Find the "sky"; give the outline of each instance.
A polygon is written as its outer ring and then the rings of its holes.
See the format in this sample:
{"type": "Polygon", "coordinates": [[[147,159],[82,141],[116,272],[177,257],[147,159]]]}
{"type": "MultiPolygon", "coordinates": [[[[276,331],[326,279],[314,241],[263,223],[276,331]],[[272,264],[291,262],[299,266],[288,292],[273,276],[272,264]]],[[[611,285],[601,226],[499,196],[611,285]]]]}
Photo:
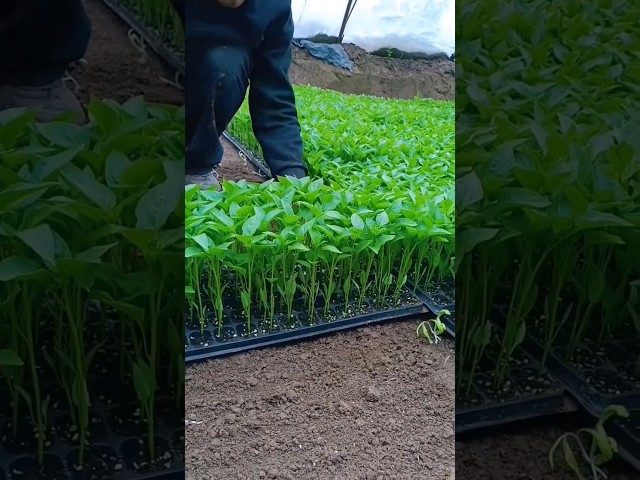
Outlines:
{"type": "MultiPolygon", "coordinates": [[[[412,52],[453,54],[455,47],[455,0],[358,0],[354,11],[345,32],[344,43],[353,43],[369,51],[385,48],[395,48],[412,52]]],[[[308,37],[320,33],[337,36],[348,0],[292,0],[293,17],[296,30],[295,37],[308,37]]]]}

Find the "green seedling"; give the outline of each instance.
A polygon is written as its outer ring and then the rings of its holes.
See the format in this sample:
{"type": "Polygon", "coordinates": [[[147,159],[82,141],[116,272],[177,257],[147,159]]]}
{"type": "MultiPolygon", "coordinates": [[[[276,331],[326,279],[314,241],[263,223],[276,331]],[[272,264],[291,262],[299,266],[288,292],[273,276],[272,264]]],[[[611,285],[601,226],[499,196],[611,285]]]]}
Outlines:
{"type": "MultiPolygon", "coordinates": [[[[88,107],[90,123],[83,127],[64,121],[38,125],[32,112],[17,109],[0,112],[0,136],[3,140],[2,186],[0,193],[0,297],[2,301],[0,319],[0,371],[12,395],[14,420],[22,415],[21,405],[26,405],[38,435],[37,459],[44,459],[48,401],[38,381],[47,365],[37,365],[36,347],[47,336],[52,336],[51,351],[44,352],[61,390],[65,395],[79,436],[80,470],[91,438],[89,417],[92,395],[89,372],[94,354],[111,335],[114,323],[120,327],[119,373],[122,378],[143,360],[148,367],[146,375],[156,381],[159,368],[169,366],[164,353],[171,350],[157,332],[168,322],[181,325],[171,337],[182,350],[181,317],[183,303],[180,274],[184,267],[184,235],[181,202],[183,187],[179,180],[184,154],[183,136],[184,112],[176,107],[151,107],[138,98],[121,105],[93,100],[88,107]],[[14,352],[24,364],[19,366],[7,352],[14,352]],[[88,311],[91,301],[99,311],[88,311]]],[[[147,424],[154,425],[153,408],[146,408],[153,399],[145,392],[139,396],[147,424]]]]}
{"type": "MultiPolygon", "coordinates": [[[[418,287],[450,276],[455,251],[454,230],[455,205],[454,176],[454,111],[452,103],[418,99],[402,101],[347,95],[313,88],[295,87],[303,139],[305,163],[309,166],[310,177],[302,179],[287,179],[256,185],[245,182],[226,182],[223,193],[186,189],[185,201],[186,254],[190,270],[197,270],[209,287],[207,300],[214,303],[225,298],[242,307],[248,327],[254,311],[269,326],[279,314],[287,321],[292,321],[294,307],[307,313],[311,323],[316,321],[318,300],[323,303],[325,317],[336,302],[344,305],[343,315],[353,315],[370,300],[380,308],[399,301],[410,281],[418,287]],[[204,234],[213,245],[227,245],[215,254],[209,248],[202,248],[198,241],[204,234]],[[342,113],[347,110],[352,111],[358,122],[348,121],[342,113]]],[[[227,131],[249,150],[260,157],[259,130],[254,131],[247,100],[243,105],[227,131]]],[[[187,285],[198,295],[195,274],[186,278],[187,285]]]]}
{"type": "MultiPolygon", "coordinates": [[[[640,241],[638,189],[637,135],[632,127],[636,118],[628,89],[619,89],[617,85],[634,85],[634,74],[623,67],[629,59],[626,55],[602,66],[601,59],[609,58],[606,44],[598,44],[576,71],[565,63],[580,55],[583,34],[578,29],[566,30],[562,45],[558,45],[556,33],[559,22],[579,22],[586,12],[568,1],[550,5],[545,14],[550,21],[538,24],[526,35],[513,37],[511,53],[504,50],[496,56],[495,71],[509,72],[499,78],[476,64],[474,59],[494,55],[493,46],[505,40],[500,32],[482,31],[481,26],[500,16],[497,8],[472,7],[459,9],[459,21],[474,28],[480,39],[469,57],[457,56],[455,67],[469,73],[456,84],[460,93],[456,98],[456,145],[464,145],[464,156],[456,159],[456,275],[459,293],[456,332],[456,387],[460,395],[470,391],[479,362],[494,364],[497,382],[504,382],[522,348],[522,340],[529,335],[544,346],[543,365],[552,354],[575,355],[585,341],[624,337],[631,328],[633,312],[623,306],[632,293],[630,284],[640,270],[640,259],[631,247],[640,241]],[[606,91],[606,99],[576,105],[570,98],[601,98],[606,91]],[[548,96],[543,101],[529,80],[534,78],[548,96]],[[518,99],[505,93],[508,88],[518,92],[518,99]],[[494,307],[507,305],[502,315],[494,307]],[[558,85],[558,74],[568,81],[558,85]],[[534,276],[536,263],[545,258],[534,276]],[[523,69],[510,69],[524,61],[523,69]],[[610,128],[614,117],[618,126],[610,128]]],[[[630,12],[613,9],[605,19],[590,11],[591,29],[612,38],[631,25],[630,12]]],[[[518,30],[531,14],[531,5],[515,4],[507,23],[518,30]]]]}
{"type": "Polygon", "coordinates": [[[438,344],[441,340],[440,335],[446,330],[446,326],[441,320],[442,317],[451,315],[450,311],[443,309],[438,314],[435,319],[431,319],[424,321],[418,326],[416,331],[417,335],[426,338],[430,344],[438,344]]]}

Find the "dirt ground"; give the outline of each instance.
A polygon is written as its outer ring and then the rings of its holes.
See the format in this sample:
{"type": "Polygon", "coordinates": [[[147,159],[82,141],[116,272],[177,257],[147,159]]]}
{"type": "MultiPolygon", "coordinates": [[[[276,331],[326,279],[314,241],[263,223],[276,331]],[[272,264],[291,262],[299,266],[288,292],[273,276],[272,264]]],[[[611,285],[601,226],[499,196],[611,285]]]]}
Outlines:
{"type": "MultiPolygon", "coordinates": [[[[460,478],[476,478],[481,471],[483,480],[575,480],[575,476],[559,467],[556,471],[551,469],[548,459],[549,450],[560,436],[567,432],[575,432],[578,428],[594,426],[595,422],[588,424],[581,420],[570,419],[561,421],[550,421],[544,426],[516,426],[497,433],[456,441],[456,471],[460,478]]],[[[640,474],[620,460],[604,467],[609,480],[636,480],[640,478],[640,474]]],[[[555,460],[562,463],[561,453],[555,460]]]]}
{"type": "MultiPolygon", "coordinates": [[[[132,97],[143,95],[147,101],[166,104],[183,105],[184,101],[183,91],[166,82],[174,80],[174,72],[150,51],[143,54],[137,49],[129,38],[127,27],[122,24],[117,16],[113,13],[99,0],[85,0],[85,5],[93,26],[91,39],[85,59],[70,69],[70,74],[78,83],[77,96],[86,104],[92,96],[103,99],[110,99],[123,102],[132,97]]],[[[74,88],[74,83],[68,82],[69,87],[74,88]]]]}
{"type": "Polygon", "coordinates": [[[217,170],[219,177],[223,180],[238,180],[245,179],[250,182],[259,183],[264,182],[267,178],[262,176],[249,162],[242,159],[237,149],[226,139],[222,138],[221,140],[224,150],[223,158],[217,170]]]}
{"type": "Polygon", "coordinates": [[[186,445],[187,479],[338,479],[453,479],[454,432],[453,427],[454,349],[451,340],[431,347],[414,335],[417,320],[366,328],[317,340],[285,347],[251,352],[189,367],[187,371],[186,400],[187,422],[186,445]]]}
{"type": "Polygon", "coordinates": [[[336,68],[324,62],[320,62],[303,49],[294,48],[293,62],[289,72],[292,83],[299,85],[309,85],[354,94],[361,94],[395,98],[411,99],[417,96],[441,100],[453,100],[455,96],[455,64],[447,59],[429,60],[413,60],[377,57],[369,54],[359,47],[347,44],[343,46],[354,64],[354,72],[336,68]]]}

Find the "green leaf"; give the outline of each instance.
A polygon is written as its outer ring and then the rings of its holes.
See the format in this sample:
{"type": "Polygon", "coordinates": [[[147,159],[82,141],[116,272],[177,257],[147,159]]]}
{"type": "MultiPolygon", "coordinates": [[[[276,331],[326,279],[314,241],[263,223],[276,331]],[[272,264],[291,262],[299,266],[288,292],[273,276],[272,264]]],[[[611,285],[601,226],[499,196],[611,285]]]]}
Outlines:
{"type": "Polygon", "coordinates": [[[208,251],[212,243],[210,239],[207,235],[203,233],[203,234],[196,235],[191,238],[194,242],[195,242],[201,247],[204,252],[208,251]]]}
{"type": "Polygon", "coordinates": [[[20,367],[24,366],[24,363],[18,354],[18,353],[13,350],[9,349],[0,349],[0,366],[11,367],[20,367]]]}
{"type": "Polygon", "coordinates": [[[106,159],[105,168],[105,175],[107,183],[110,186],[122,183],[123,175],[126,170],[131,166],[131,162],[127,156],[121,151],[115,150],[110,152],[106,159]]]}
{"type": "Polygon", "coordinates": [[[480,179],[474,170],[466,175],[456,180],[456,208],[463,210],[483,199],[483,188],[480,179]]]}
{"type": "Polygon", "coordinates": [[[37,185],[25,184],[14,184],[0,190],[0,212],[4,211],[19,210],[24,208],[32,204],[46,193],[50,185],[44,184],[37,185]]]}
{"type": "Polygon", "coordinates": [[[13,256],[6,258],[0,262],[0,281],[14,281],[14,280],[30,276],[36,273],[40,270],[38,265],[26,257],[18,256],[13,256]]]}
{"type": "Polygon", "coordinates": [[[110,210],[115,206],[117,201],[114,193],[109,188],[98,181],[95,176],[92,170],[87,166],[82,170],[72,165],[68,165],[62,172],[63,178],[103,210],[110,210]]]}
{"type": "MultiPolygon", "coordinates": [[[[219,220],[222,224],[229,228],[230,228],[234,226],[234,222],[224,211],[215,209],[211,213],[215,218],[219,220]]],[[[297,216],[296,219],[297,221],[297,216]]]]}
{"type": "Polygon", "coordinates": [[[337,211],[333,210],[323,212],[325,217],[330,218],[338,220],[342,220],[346,218],[344,215],[337,211]]]}
{"type": "Polygon", "coordinates": [[[260,211],[256,211],[256,213],[246,221],[244,223],[242,227],[242,234],[245,236],[253,236],[258,229],[261,225],[264,218],[264,213],[260,211]]]}
{"type": "Polygon", "coordinates": [[[361,217],[357,214],[355,213],[351,215],[351,223],[354,228],[358,230],[364,230],[365,228],[365,224],[361,217]]]}
{"type": "Polygon", "coordinates": [[[16,236],[20,238],[23,242],[42,258],[46,265],[53,265],[55,262],[55,242],[53,233],[49,225],[45,224],[41,224],[33,228],[16,232],[16,236]]]}
{"type": "Polygon", "coordinates": [[[174,179],[168,179],[162,183],[151,188],[140,200],[135,210],[136,218],[136,229],[143,230],[159,230],[164,226],[171,215],[179,206],[183,195],[183,191],[179,183],[174,179]]]}
{"type": "Polygon", "coordinates": [[[86,148],[90,140],[90,131],[76,124],[63,122],[51,122],[39,124],[36,129],[43,137],[53,145],[60,146],[69,149],[86,148]]]}
{"type": "Polygon", "coordinates": [[[324,245],[322,248],[323,250],[341,255],[342,253],[338,248],[332,245],[324,245]]]}
{"type": "Polygon", "coordinates": [[[500,209],[506,209],[516,207],[527,207],[536,209],[548,207],[551,203],[548,198],[530,189],[514,187],[505,187],[502,191],[500,205],[500,209]]]}
{"type": "Polygon", "coordinates": [[[82,151],[82,147],[75,146],[75,147],[67,149],[55,155],[48,156],[45,161],[39,161],[34,168],[33,175],[33,182],[41,182],[46,180],[51,175],[70,163],[82,151]]]}
{"type": "Polygon", "coordinates": [[[102,258],[105,253],[117,245],[119,244],[117,242],[110,244],[92,247],[82,252],[75,257],[76,260],[84,262],[93,263],[100,263],[102,258]]]}
{"type": "Polygon", "coordinates": [[[198,256],[202,254],[202,250],[195,247],[189,247],[185,249],[185,258],[190,258],[194,256],[198,256]]]}
{"type": "Polygon", "coordinates": [[[154,372],[144,360],[139,360],[133,364],[133,376],[134,386],[139,400],[144,404],[148,402],[152,399],[155,388],[154,372]]]}
{"type": "Polygon", "coordinates": [[[456,247],[459,248],[461,253],[467,253],[473,250],[477,246],[494,238],[498,234],[499,230],[494,228],[470,228],[459,233],[456,242],[456,247]]]}
{"type": "Polygon", "coordinates": [[[572,450],[567,440],[562,443],[564,456],[565,461],[570,468],[581,478],[580,469],[578,463],[572,450]]]}
{"type": "Polygon", "coordinates": [[[592,209],[578,219],[577,223],[577,227],[581,229],[617,227],[631,227],[634,225],[615,214],[593,210],[592,209]]]}
{"type": "Polygon", "coordinates": [[[376,224],[380,227],[388,225],[390,221],[388,214],[385,212],[380,212],[376,217],[376,224]]]}

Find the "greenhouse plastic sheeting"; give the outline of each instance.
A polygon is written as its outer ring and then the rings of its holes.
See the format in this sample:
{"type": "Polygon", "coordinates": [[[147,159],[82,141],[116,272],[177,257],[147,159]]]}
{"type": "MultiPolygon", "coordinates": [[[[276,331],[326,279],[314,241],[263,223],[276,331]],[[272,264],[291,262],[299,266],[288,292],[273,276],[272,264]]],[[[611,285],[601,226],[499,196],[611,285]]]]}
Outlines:
{"type": "MultiPolygon", "coordinates": [[[[428,55],[443,53],[449,56],[455,51],[455,0],[358,0],[345,30],[344,43],[352,43],[370,52],[378,50],[395,48],[404,52],[421,53],[428,55]]],[[[348,0],[292,0],[292,7],[296,38],[309,38],[319,34],[338,36],[348,0]]]]}
{"type": "Polygon", "coordinates": [[[337,67],[346,69],[351,72],[353,69],[353,63],[350,59],[347,53],[341,45],[337,44],[325,44],[315,43],[308,40],[298,39],[294,39],[293,44],[301,48],[306,49],[309,53],[315,57],[325,61],[337,67]]]}

